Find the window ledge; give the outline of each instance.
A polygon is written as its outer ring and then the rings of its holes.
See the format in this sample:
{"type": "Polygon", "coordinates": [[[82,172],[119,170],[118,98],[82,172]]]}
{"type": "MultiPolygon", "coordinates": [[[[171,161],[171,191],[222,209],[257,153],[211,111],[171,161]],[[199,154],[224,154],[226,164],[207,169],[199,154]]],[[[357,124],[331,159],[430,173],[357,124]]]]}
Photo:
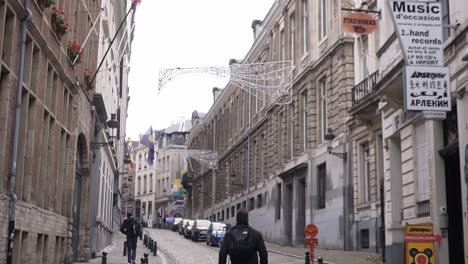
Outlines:
{"type": "Polygon", "coordinates": [[[327,40],[327,35],[325,36],[321,39],[319,41],[318,45],[319,47],[323,45],[327,40]]]}
{"type": "Polygon", "coordinates": [[[370,209],[371,207],[371,203],[369,202],[364,202],[366,203],[361,203],[357,205],[356,206],[356,210],[357,210],[360,211],[358,210],[370,209]]]}

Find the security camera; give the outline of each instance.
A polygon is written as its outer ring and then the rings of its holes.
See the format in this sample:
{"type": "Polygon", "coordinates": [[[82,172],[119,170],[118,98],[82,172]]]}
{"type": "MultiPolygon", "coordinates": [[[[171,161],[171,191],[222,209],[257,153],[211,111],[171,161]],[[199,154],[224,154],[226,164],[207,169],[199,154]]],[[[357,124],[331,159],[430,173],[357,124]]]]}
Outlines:
{"type": "Polygon", "coordinates": [[[447,213],[447,208],[443,206],[441,207],[440,208],[440,212],[443,213],[447,213]]]}

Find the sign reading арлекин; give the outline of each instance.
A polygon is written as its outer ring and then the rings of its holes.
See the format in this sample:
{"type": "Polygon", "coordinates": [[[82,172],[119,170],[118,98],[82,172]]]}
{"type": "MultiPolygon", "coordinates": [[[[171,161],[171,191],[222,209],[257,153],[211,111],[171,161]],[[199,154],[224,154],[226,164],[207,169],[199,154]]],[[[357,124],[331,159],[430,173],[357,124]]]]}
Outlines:
{"type": "Polygon", "coordinates": [[[441,3],[432,1],[401,1],[396,0],[389,1],[391,10],[393,14],[393,18],[406,60],[406,65],[435,66],[444,66],[444,61],[443,57],[442,10],[441,3]]]}
{"type": "Polygon", "coordinates": [[[447,67],[408,66],[405,66],[405,105],[406,111],[451,111],[450,79],[449,68],[447,67]]]}

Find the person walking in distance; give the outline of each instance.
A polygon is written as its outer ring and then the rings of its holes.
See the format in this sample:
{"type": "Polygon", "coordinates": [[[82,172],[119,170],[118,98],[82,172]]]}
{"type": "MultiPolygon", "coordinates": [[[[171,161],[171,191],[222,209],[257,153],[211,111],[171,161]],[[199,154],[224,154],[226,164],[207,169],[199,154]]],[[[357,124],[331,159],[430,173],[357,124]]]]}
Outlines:
{"type": "Polygon", "coordinates": [[[131,213],[127,213],[127,217],[122,224],[120,228],[120,232],[126,235],[126,240],[128,264],[135,264],[137,242],[138,238],[142,234],[142,230],[141,226],[139,222],[133,218],[131,213]]]}
{"type": "Polygon", "coordinates": [[[268,255],[263,238],[260,232],[259,232],[248,225],[248,212],[243,209],[238,211],[236,217],[237,224],[228,231],[225,235],[219,253],[219,264],[226,264],[227,255],[229,255],[232,264],[258,264],[258,257],[260,257],[260,264],[268,264],[268,255]]]}

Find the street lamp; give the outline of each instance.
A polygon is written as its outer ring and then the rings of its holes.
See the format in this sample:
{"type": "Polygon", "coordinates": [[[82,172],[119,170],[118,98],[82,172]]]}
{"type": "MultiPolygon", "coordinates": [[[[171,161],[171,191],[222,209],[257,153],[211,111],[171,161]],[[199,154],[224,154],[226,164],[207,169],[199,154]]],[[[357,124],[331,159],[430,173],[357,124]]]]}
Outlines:
{"type": "Polygon", "coordinates": [[[328,153],[336,156],[344,160],[348,159],[347,158],[347,152],[333,152],[332,149],[333,149],[331,145],[333,140],[337,137],[333,134],[331,128],[329,128],[328,127],[327,132],[324,136],[324,138],[327,142],[327,147],[328,153]]]}
{"type": "Polygon", "coordinates": [[[116,114],[111,114],[111,121],[110,119],[107,123],[107,125],[109,129],[109,138],[108,142],[92,142],[91,144],[91,148],[94,150],[98,149],[107,145],[112,145],[114,144],[113,139],[116,138],[116,129],[118,128],[119,124],[119,123],[116,118],[116,114]]]}

